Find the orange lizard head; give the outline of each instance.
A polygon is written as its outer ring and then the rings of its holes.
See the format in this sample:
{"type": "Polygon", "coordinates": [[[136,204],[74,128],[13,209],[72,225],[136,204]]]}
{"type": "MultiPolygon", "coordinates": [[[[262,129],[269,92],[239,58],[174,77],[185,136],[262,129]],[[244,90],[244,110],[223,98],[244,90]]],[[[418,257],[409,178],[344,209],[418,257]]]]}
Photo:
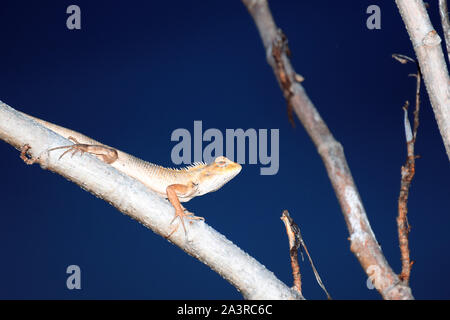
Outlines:
{"type": "Polygon", "coordinates": [[[214,171],[219,172],[223,174],[227,173],[232,175],[230,179],[237,175],[241,170],[242,166],[239,164],[230,160],[224,156],[218,156],[214,161],[214,162],[209,165],[210,167],[214,168],[214,171]]]}
{"type": "Polygon", "coordinates": [[[216,191],[233,178],[241,171],[242,167],[240,164],[234,162],[223,156],[219,156],[211,163],[205,166],[201,171],[198,177],[200,192],[200,194],[204,194],[210,192],[216,191]]]}

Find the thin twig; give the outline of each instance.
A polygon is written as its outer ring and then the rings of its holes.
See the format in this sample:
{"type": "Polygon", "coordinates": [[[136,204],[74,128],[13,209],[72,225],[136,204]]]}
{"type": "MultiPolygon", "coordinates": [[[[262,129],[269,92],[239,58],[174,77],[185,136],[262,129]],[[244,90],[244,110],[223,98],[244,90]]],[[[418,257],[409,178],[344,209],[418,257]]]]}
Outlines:
{"type": "Polygon", "coordinates": [[[328,301],[332,299],[325,287],[321,278],[316,268],[310,255],[306,245],[301,234],[300,229],[290,216],[288,211],[284,210],[282,214],[281,219],[285,225],[289,240],[290,248],[291,262],[293,271],[294,281],[294,285],[301,294],[301,277],[298,262],[297,252],[300,247],[300,250],[304,249],[313,270],[316,280],[320,286],[327,296],[328,301]]]}
{"type": "Polygon", "coordinates": [[[416,77],[416,86],[415,105],[413,129],[411,129],[408,113],[409,102],[407,100],[403,107],[404,113],[404,121],[407,150],[407,159],[405,164],[401,169],[401,183],[400,192],[398,200],[398,214],[397,221],[399,242],[402,266],[402,270],[399,277],[405,284],[409,283],[412,265],[413,263],[410,258],[409,240],[410,226],[408,222],[407,215],[408,211],[407,204],[411,183],[415,173],[415,161],[416,157],[414,150],[419,124],[420,98],[421,74],[419,65],[415,60],[408,57],[408,61],[411,61],[415,63],[417,67],[417,73],[412,75],[416,77]]]}
{"type": "Polygon", "coordinates": [[[378,271],[378,276],[374,284],[384,299],[413,299],[410,288],[401,282],[386,260],[372,230],[363,205],[346,160],[342,146],[333,136],[303,88],[299,82],[295,81],[296,73],[291,64],[287,53],[282,50],[280,52],[280,58],[277,63],[273,56],[273,52],[279,49],[282,37],[274,21],[266,0],[242,0],[253,18],[262,39],[266,52],[266,56],[283,91],[293,92],[288,96],[294,111],[314,143],[327,169],[328,175],[340,204],[350,234],[351,250],[358,259],[367,275],[375,266],[378,271]],[[284,88],[283,80],[284,76],[289,78],[290,88],[284,88]]]}
{"type": "Polygon", "coordinates": [[[405,64],[409,62],[417,63],[416,60],[413,59],[408,56],[400,54],[392,54],[392,57],[398,61],[399,62],[403,64],[405,64]]]}
{"type": "Polygon", "coordinates": [[[300,240],[301,238],[300,231],[297,224],[291,218],[288,211],[284,210],[280,219],[284,222],[289,242],[291,263],[292,270],[294,282],[294,287],[301,295],[302,293],[301,274],[299,265],[298,260],[298,249],[300,246],[300,240]]]}

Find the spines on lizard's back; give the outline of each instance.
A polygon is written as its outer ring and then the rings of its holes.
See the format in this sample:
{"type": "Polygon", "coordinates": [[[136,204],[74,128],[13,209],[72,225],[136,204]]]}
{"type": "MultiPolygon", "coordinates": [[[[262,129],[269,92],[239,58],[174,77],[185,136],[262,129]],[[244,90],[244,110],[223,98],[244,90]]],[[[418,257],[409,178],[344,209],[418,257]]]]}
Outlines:
{"type": "Polygon", "coordinates": [[[144,161],[132,155],[119,151],[119,159],[125,157],[127,158],[127,162],[130,166],[137,167],[141,170],[145,171],[146,175],[156,178],[161,179],[168,182],[175,183],[180,183],[181,180],[191,180],[196,171],[203,168],[208,165],[202,162],[197,162],[191,165],[185,167],[179,168],[170,168],[144,161]]]}

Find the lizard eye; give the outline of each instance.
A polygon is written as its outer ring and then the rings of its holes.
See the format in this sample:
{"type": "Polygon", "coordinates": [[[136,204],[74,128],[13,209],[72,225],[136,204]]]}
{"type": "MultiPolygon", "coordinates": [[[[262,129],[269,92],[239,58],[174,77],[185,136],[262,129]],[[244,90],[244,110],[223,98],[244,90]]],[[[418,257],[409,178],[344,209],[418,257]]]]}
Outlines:
{"type": "Polygon", "coordinates": [[[217,162],[216,162],[219,167],[225,167],[226,166],[226,162],[224,161],[219,161],[217,162]]]}

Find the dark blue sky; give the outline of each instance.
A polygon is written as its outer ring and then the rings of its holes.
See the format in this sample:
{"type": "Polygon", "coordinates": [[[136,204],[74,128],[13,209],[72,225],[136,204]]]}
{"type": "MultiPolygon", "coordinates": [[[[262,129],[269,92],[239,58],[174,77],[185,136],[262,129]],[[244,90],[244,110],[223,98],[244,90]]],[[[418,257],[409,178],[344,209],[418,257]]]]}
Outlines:
{"type": "MultiPolygon", "coordinates": [[[[2,1],[0,5],[0,100],[19,110],[78,131],[151,162],[171,166],[170,152],[175,144],[169,137],[177,127],[193,131],[194,120],[203,120],[203,128],[280,129],[280,170],[275,176],[259,176],[260,165],[244,165],[241,173],[221,190],[192,200],[186,206],[276,274],[284,283],[292,284],[287,238],[279,215],[287,208],[298,224],[328,291],[336,299],[379,299],[378,292],[366,288],[366,275],[349,249],[348,234],[341,211],[320,158],[302,127],[291,128],[286,115],[286,103],[270,68],[266,63],[262,44],[253,22],[240,1],[52,1],[2,1]],[[82,30],[72,32],[66,28],[66,7],[72,4],[80,5],[82,15],[82,30]]],[[[0,298],[115,299],[241,299],[236,289],[207,267],[112,207],[59,176],[22,162],[17,151],[0,141],[1,220],[0,227],[0,298]],[[80,265],[82,273],[82,291],[69,291],[66,287],[66,267],[72,264],[80,265]]],[[[415,82],[408,74],[416,71],[413,65],[401,65],[391,58],[392,53],[414,54],[394,1],[348,1],[270,1],[276,22],[288,36],[294,68],[306,79],[303,85],[337,139],[343,144],[348,161],[375,233],[391,266],[400,273],[400,262],[395,218],[400,181],[400,168],[406,158],[402,106],[406,99],[414,100],[415,82]],[[377,3],[381,8],[381,30],[366,29],[366,7],[377,3]]],[[[415,263],[412,271],[411,286],[416,299],[450,298],[449,181],[448,160],[426,92],[422,91],[422,107],[416,152],[420,154],[410,195],[409,210],[411,256],[415,263]]],[[[305,298],[324,299],[307,262],[301,264],[305,298]]],[[[435,1],[429,12],[437,29],[441,33],[435,1]]]]}

